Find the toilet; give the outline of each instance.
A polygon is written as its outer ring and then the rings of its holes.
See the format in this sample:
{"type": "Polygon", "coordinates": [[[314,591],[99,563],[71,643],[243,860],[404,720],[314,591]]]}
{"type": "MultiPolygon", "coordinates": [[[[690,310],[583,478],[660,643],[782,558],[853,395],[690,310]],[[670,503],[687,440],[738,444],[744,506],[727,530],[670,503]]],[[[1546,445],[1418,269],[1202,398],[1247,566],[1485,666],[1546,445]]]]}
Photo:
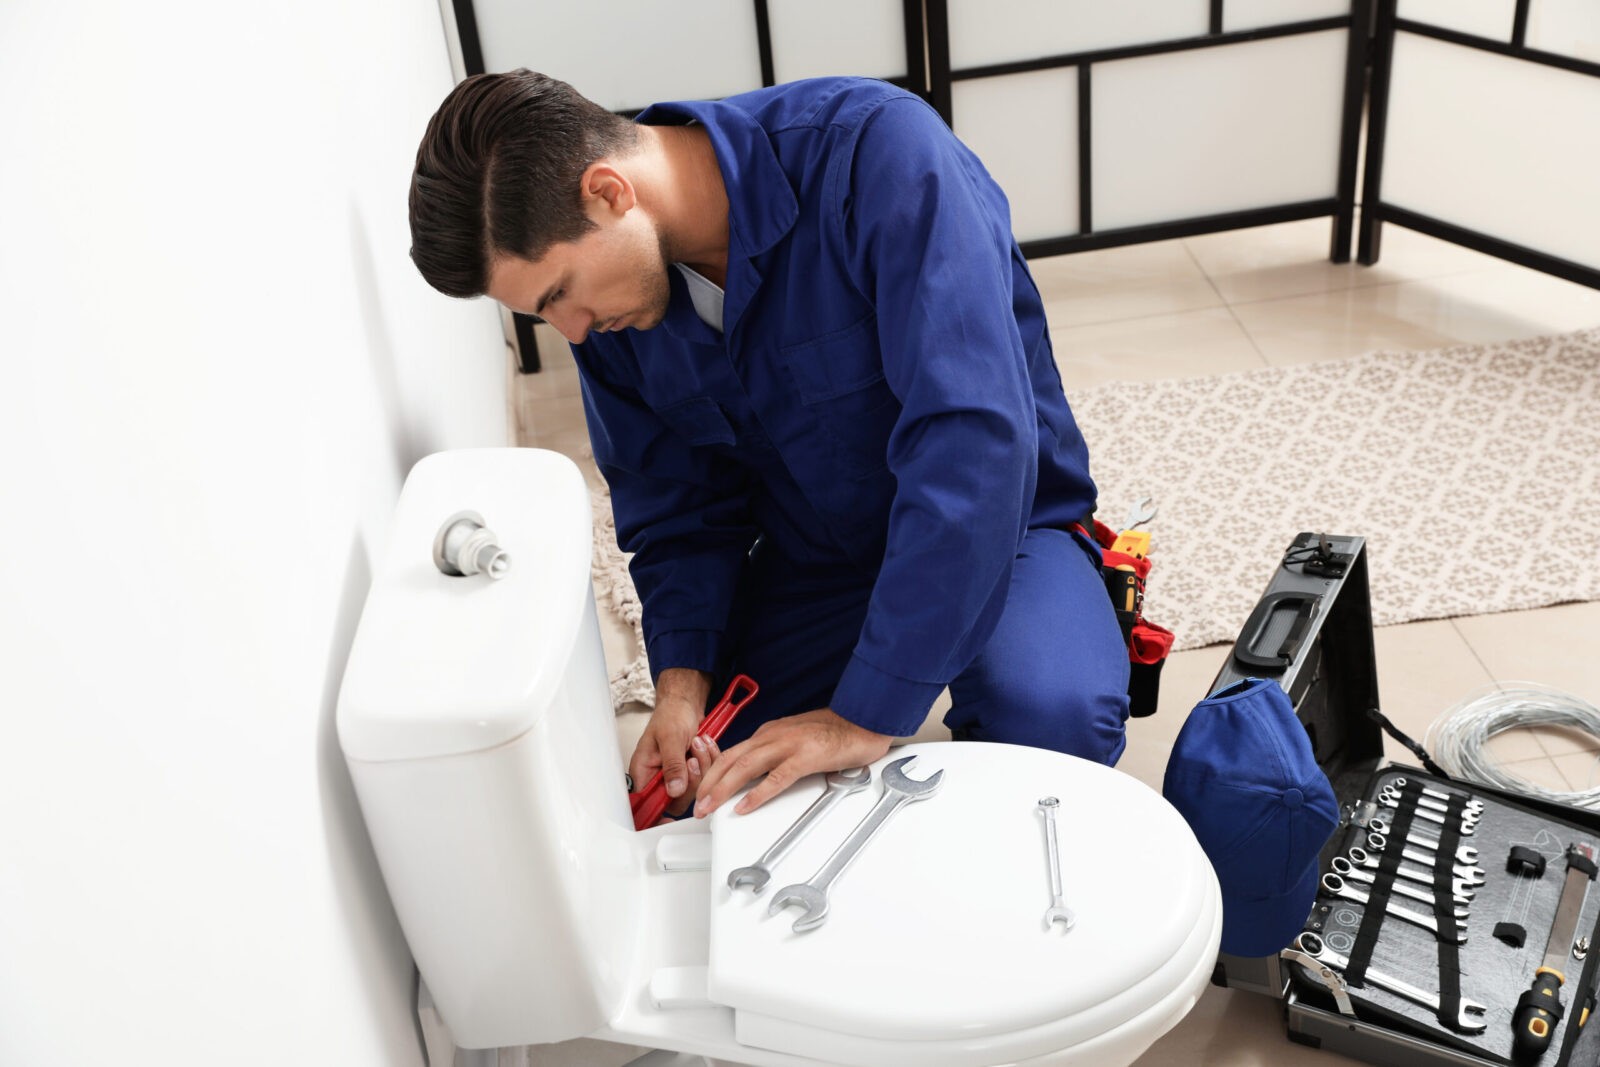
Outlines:
{"type": "Polygon", "coordinates": [[[1187,1013],[1210,980],[1223,921],[1217,879],[1185,822],[1156,792],[1116,770],[1053,752],[1006,745],[950,742],[898,746],[874,766],[872,785],[837,802],[776,865],[763,892],[727,886],[730,871],[755,862],[825,789],[815,775],[746,816],[727,803],[710,818],[633,831],[592,590],[590,500],[580,471],[561,454],[533,449],[475,449],[431,455],[411,470],[349,654],[337,710],[338,733],[384,879],[418,968],[459,1047],[486,1048],[593,1038],[752,1065],[848,1064],[863,1067],[1130,1063],[1187,1013]],[[825,922],[797,933],[798,906],[768,913],[781,888],[810,879],[879,799],[883,766],[911,755],[910,778],[943,774],[936,794],[896,811],[831,888],[825,922]],[[474,511],[510,561],[503,574],[447,575],[434,557],[444,523],[474,511]],[[1043,921],[1052,898],[1041,797],[1054,797],[1064,901],[1076,915],[1071,928],[1043,921]]]}

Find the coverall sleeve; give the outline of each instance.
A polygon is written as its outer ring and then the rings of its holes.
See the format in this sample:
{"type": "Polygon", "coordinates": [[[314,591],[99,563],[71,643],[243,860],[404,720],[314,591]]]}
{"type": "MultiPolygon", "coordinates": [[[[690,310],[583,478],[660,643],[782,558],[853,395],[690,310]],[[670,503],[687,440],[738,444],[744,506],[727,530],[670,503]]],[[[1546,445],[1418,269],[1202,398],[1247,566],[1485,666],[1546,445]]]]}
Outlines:
{"type": "Polygon", "coordinates": [[[904,406],[889,438],[887,462],[898,483],[888,522],[886,551],[858,642],[832,698],[836,714],[875,731],[902,737],[915,731],[939,692],[980,652],[998,622],[1033,501],[1038,465],[1037,418],[1023,344],[1012,308],[1011,237],[1008,210],[997,187],[930,107],[903,97],[886,103],[863,125],[840,214],[843,240],[854,284],[874,302],[886,381],[904,406]]]}
{"type": "MultiPolygon", "coordinates": [[[[679,667],[715,673],[720,663],[739,573],[758,533],[748,511],[749,487],[744,469],[707,447],[694,445],[654,412],[630,384],[610,381],[600,368],[627,362],[607,358],[600,342],[592,340],[572,348],[580,368],[586,418],[596,463],[610,486],[619,546],[633,555],[629,568],[642,605],[642,625],[653,679],[665,669],[679,667]]],[[[607,338],[603,344],[621,346],[626,342],[607,338]]]]}

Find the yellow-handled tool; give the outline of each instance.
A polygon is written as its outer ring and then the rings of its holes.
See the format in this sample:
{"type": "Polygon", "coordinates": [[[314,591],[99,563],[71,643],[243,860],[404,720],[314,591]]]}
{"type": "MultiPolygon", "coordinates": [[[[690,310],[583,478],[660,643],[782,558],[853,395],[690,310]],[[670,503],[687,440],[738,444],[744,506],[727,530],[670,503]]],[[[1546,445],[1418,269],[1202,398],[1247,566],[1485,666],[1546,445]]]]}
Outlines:
{"type": "MultiPolygon", "coordinates": [[[[1536,971],[1531,988],[1519,1000],[1513,1018],[1513,1052],[1519,1060],[1537,1058],[1547,1049],[1564,1011],[1560,1001],[1560,990],[1566,979],[1565,971],[1589,885],[1596,875],[1595,850],[1590,844],[1576,843],[1568,846],[1566,879],[1558,902],[1542,964],[1536,971]]],[[[1578,1025],[1586,1021],[1587,1011],[1578,1025]]]]}

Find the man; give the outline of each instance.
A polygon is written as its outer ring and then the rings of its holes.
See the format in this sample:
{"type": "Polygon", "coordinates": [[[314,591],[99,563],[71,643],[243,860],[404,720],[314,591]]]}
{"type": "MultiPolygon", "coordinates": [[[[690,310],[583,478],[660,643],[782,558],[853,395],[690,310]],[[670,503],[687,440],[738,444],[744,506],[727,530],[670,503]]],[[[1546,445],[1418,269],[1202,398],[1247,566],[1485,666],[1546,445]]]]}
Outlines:
{"type": "Polygon", "coordinates": [[[432,285],[453,297],[488,295],[515,311],[541,317],[573,343],[596,461],[611,486],[617,527],[640,597],[658,704],[629,764],[636,782],[663,768],[668,793],[703,817],[764,774],[735,810],[749,812],[802,776],[869,763],[916,729],[943,688],[950,687],[954,737],[1038,745],[1113,764],[1124,746],[1128,657],[1100,576],[1098,548],[1076,527],[1095,506],[1086,449],[1064,398],[1039,296],[1012,236],[1004,194],[925,102],[879,81],[837,78],[798,82],[714,102],[659,103],[628,123],[557,81],[525,70],[466,79],[439,107],[419,149],[410,202],[414,262],[432,285]],[[723,737],[724,752],[691,739],[716,685],[742,671],[761,689],[723,737]]]}

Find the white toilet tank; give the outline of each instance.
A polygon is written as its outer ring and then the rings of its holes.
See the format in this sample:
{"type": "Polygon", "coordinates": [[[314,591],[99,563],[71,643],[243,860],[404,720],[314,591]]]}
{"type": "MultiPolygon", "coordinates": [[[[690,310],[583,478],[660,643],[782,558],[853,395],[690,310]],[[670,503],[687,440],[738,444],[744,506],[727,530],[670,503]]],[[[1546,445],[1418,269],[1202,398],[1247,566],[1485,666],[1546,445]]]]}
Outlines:
{"type": "Polygon", "coordinates": [[[574,463],[557,453],[531,449],[478,449],[435,454],[416,464],[402,490],[388,550],[378,564],[346,667],[337,710],[338,732],[385,882],[415,959],[458,1045],[469,1048],[565,1040],[594,1032],[616,1012],[639,916],[632,830],[590,580],[591,516],[587,487],[574,463]],[[435,539],[445,521],[465,510],[478,513],[511,560],[503,577],[446,575],[434,562],[435,539]]]}

